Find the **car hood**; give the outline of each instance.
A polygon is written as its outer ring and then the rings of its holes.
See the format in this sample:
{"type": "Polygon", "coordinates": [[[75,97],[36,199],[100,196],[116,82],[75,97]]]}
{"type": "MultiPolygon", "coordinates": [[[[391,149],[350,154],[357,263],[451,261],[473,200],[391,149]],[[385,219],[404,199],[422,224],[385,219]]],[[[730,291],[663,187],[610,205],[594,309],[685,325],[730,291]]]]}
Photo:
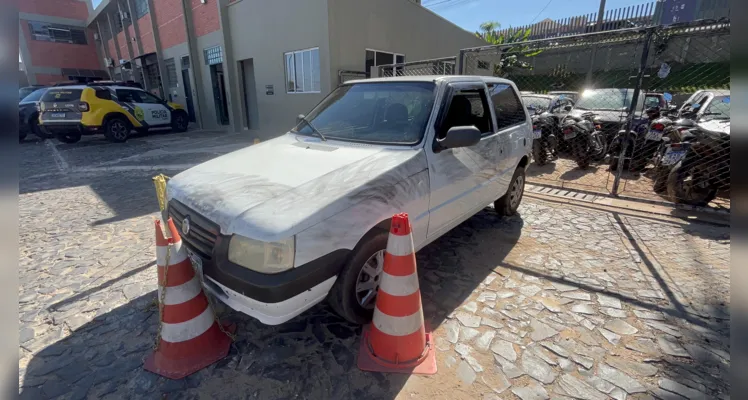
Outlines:
{"type": "Polygon", "coordinates": [[[725,134],[730,135],[730,120],[720,120],[714,119],[698,123],[698,127],[702,130],[706,132],[725,134]]]}
{"type": "Polygon", "coordinates": [[[227,154],[187,170],[170,179],[167,188],[167,199],[175,199],[201,215],[218,224],[223,234],[238,234],[259,240],[270,241],[288,238],[362,201],[373,198],[393,202],[394,186],[406,178],[427,168],[425,156],[422,149],[368,145],[333,141],[322,142],[318,139],[289,133],[283,136],[227,154]]]}

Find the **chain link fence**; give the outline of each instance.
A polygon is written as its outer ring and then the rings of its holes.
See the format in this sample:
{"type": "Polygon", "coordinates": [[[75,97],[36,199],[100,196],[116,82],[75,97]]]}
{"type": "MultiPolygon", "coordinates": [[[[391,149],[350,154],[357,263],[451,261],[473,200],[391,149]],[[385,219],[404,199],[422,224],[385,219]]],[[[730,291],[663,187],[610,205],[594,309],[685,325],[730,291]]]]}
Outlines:
{"type": "Polygon", "coordinates": [[[382,65],[377,67],[378,71],[378,77],[410,76],[429,75],[452,75],[456,74],[456,69],[457,57],[446,57],[433,59],[387,65],[382,65]]]}
{"type": "Polygon", "coordinates": [[[533,120],[533,161],[528,170],[528,181],[552,186],[699,206],[706,205],[729,208],[730,96],[730,21],[702,20],[667,26],[649,26],[582,34],[559,36],[461,50],[458,59],[448,58],[379,66],[379,76],[440,75],[459,74],[503,77],[514,81],[533,120]]]}

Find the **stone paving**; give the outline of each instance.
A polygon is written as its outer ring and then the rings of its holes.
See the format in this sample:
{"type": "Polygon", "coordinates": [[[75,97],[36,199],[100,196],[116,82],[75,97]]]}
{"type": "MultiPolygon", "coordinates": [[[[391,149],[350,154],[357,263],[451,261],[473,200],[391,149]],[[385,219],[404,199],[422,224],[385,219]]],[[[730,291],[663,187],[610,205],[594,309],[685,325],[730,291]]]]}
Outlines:
{"type": "Polygon", "coordinates": [[[183,380],[171,381],[142,370],[142,360],[153,347],[158,319],[154,262],[153,227],[157,206],[150,177],[159,169],[168,174],[246,144],[246,140],[225,134],[195,132],[179,140],[177,135],[143,137],[118,146],[84,140],[79,147],[50,142],[21,144],[23,164],[20,186],[19,367],[20,398],[37,399],[129,398],[376,399],[396,398],[503,399],[729,399],[729,279],[730,227],[694,224],[678,220],[554,203],[552,199],[526,196],[517,216],[501,220],[489,207],[417,253],[426,325],[433,331],[439,370],[435,376],[364,373],[355,368],[361,329],[342,321],[323,303],[281,326],[265,326],[245,315],[220,307],[220,316],[237,324],[238,336],[227,358],[183,380]]]}

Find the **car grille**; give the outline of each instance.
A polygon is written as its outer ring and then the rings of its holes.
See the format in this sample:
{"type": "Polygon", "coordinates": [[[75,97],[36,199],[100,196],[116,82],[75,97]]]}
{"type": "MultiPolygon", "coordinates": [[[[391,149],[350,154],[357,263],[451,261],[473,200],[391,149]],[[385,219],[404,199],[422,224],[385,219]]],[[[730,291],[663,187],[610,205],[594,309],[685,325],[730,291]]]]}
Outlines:
{"type": "Polygon", "coordinates": [[[206,260],[211,260],[214,246],[220,230],[218,225],[210,221],[176,200],[170,200],[168,206],[169,215],[173,220],[184,242],[188,245],[189,249],[193,251],[206,260]],[[186,217],[190,217],[190,231],[185,235],[182,231],[182,226],[183,222],[186,217]]]}

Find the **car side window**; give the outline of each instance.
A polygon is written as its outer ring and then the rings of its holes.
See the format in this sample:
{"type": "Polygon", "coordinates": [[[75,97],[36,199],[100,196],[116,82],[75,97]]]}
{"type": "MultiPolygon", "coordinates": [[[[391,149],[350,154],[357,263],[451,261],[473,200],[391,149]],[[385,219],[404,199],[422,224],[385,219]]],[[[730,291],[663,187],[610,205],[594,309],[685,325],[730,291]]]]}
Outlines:
{"type": "Polygon", "coordinates": [[[516,124],[522,123],[526,121],[526,114],[518,97],[511,86],[507,84],[495,84],[491,89],[491,98],[495,111],[498,128],[499,131],[516,124]]]}
{"type": "Polygon", "coordinates": [[[139,96],[141,100],[140,102],[142,103],[153,104],[163,104],[162,100],[155,96],[149,93],[145,92],[139,92],[139,96]]]}
{"type": "Polygon", "coordinates": [[[437,136],[440,139],[445,137],[448,130],[453,127],[460,126],[474,126],[480,130],[482,134],[490,134],[494,132],[492,124],[490,111],[485,91],[481,89],[471,89],[467,90],[460,90],[454,93],[448,108],[447,113],[437,136]]]}
{"type": "Polygon", "coordinates": [[[137,92],[133,90],[122,89],[118,89],[116,92],[117,99],[122,102],[133,103],[140,103],[140,98],[137,94],[137,92]]]}
{"type": "Polygon", "coordinates": [[[111,92],[107,89],[96,89],[95,92],[95,96],[98,98],[107,100],[111,100],[111,92]]]}

